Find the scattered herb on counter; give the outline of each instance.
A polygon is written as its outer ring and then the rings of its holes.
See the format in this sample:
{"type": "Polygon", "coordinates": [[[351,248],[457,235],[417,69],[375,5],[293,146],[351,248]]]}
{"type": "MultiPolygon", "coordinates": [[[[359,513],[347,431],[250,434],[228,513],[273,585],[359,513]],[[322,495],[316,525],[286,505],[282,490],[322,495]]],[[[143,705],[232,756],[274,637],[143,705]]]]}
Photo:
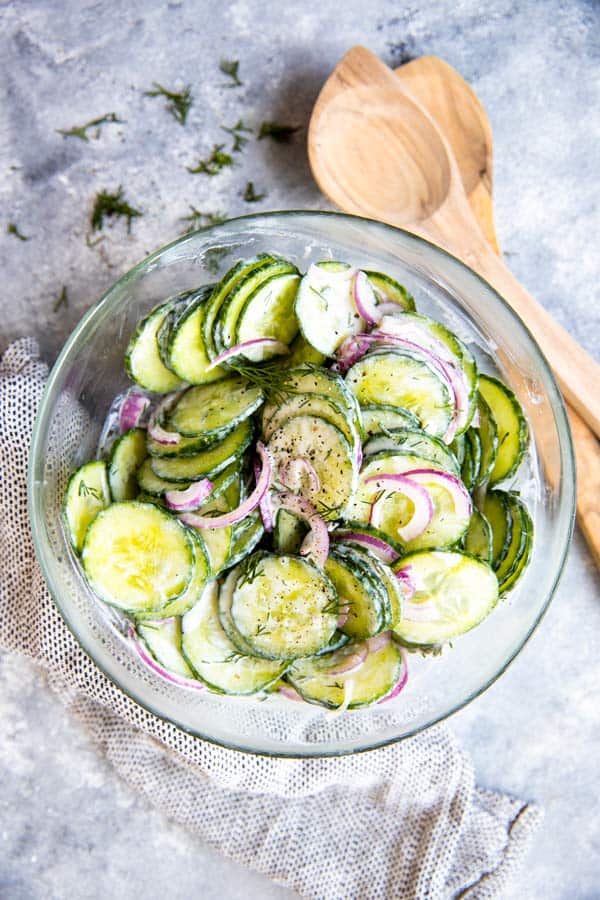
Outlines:
{"type": "Polygon", "coordinates": [[[153,97],[162,97],[166,98],[168,102],[166,108],[180,124],[185,125],[188,113],[193,103],[191,91],[191,86],[187,85],[182,91],[176,92],[170,91],[157,82],[153,82],[153,90],[144,92],[144,96],[153,97]]]}
{"type": "Polygon", "coordinates": [[[289,143],[296,132],[300,130],[300,126],[287,125],[274,122],[263,121],[260,126],[258,134],[258,140],[269,138],[279,143],[289,143]]]}
{"type": "Polygon", "coordinates": [[[257,194],[255,191],[254,185],[252,181],[248,181],[243,196],[244,202],[257,202],[263,199],[266,195],[265,193],[257,194]]]}
{"type": "Polygon", "coordinates": [[[125,200],[121,186],[119,186],[115,194],[103,190],[96,195],[91,217],[91,226],[93,231],[102,230],[105,218],[120,217],[127,219],[127,228],[129,233],[131,230],[131,223],[132,219],[143,215],[142,212],[134,208],[125,200]]]}
{"type": "Polygon", "coordinates": [[[231,83],[228,83],[222,86],[229,87],[243,86],[243,82],[239,78],[239,60],[234,60],[220,59],[219,68],[222,73],[232,79],[231,83]]]}
{"type": "Polygon", "coordinates": [[[229,247],[214,247],[208,249],[204,255],[204,264],[208,272],[213,275],[217,275],[219,272],[223,261],[229,254],[229,247]]]}
{"type": "Polygon", "coordinates": [[[55,302],[53,306],[53,312],[56,313],[63,306],[68,307],[68,297],[67,286],[63,285],[59,296],[55,302]]]}
{"type": "Polygon", "coordinates": [[[21,241],[28,241],[29,237],[26,236],[20,232],[16,224],[11,222],[7,224],[6,230],[7,234],[13,235],[21,241]]]}
{"type": "Polygon", "coordinates": [[[101,126],[108,124],[124,123],[125,120],[120,120],[114,112],[91,120],[83,125],[73,127],[69,129],[57,129],[57,132],[65,137],[75,137],[87,142],[89,141],[88,130],[96,128],[95,140],[99,138],[101,131],[101,126]]]}
{"type": "Polygon", "coordinates": [[[248,142],[248,138],[244,136],[244,132],[252,134],[252,128],[247,127],[241,118],[233,127],[220,126],[222,130],[228,133],[233,137],[234,141],[232,148],[232,152],[240,152],[245,144],[248,142]]]}
{"type": "Polygon", "coordinates": [[[185,234],[203,227],[215,225],[224,222],[227,218],[227,214],[209,212],[205,213],[197,209],[192,205],[190,205],[191,214],[182,218],[181,221],[188,223],[188,227],[181,233],[185,234]]]}
{"type": "Polygon", "coordinates": [[[233,165],[233,158],[227,153],[223,152],[224,144],[215,144],[212,149],[210,156],[204,160],[200,160],[195,167],[187,167],[188,171],[193,174],[205,174],[211,176],[217,175],[222,169],[233,165]]]}

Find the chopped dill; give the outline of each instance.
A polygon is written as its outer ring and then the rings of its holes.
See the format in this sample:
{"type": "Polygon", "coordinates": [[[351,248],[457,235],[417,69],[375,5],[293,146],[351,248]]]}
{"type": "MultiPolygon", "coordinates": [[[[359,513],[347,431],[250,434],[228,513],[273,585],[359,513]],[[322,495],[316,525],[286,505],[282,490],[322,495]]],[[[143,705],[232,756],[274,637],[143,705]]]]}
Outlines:
{"type": "Polygon", "coordinates": [[[170,91],[158,83],[153,81],[153,90],[144,92],[144,96],[153,97],[164,97],[168,101],[166,107],[173,117],[182,125],[186,125],[187,116],[190,109],[193,104],[193,100],[191,92],[191,86],[187,85],[182,91],[176,92],[170,91]]]}
{"type": "Polygon", "coordinates": [[[261,388],[270,402],[279,405],[288,397],[296,392],[287,379],[285,371],[281,369],[280,363],[273,361],[257,364],[228,360],[228,366],[252,383],[261,388]]]}
{"type": "Polygon", "coordinates": [[[328,505],[322,501],[317,500],[316,504],[320,516],[326,521],[333,521],[339,517],[340,511],[340,507],[333,507],[328,505]]]}
{"type": "Polygon", "coordinates": [[[234,60],[220,59],[219,68],[222,73],[232,79],[232,81],[222,86],[231,88],[244,85],[243,83],[239,78],[239,60],[234,60]]]}
{"type": "Polygon", "coordinates": [[[101,133],[101,126],[108,124],[124,123],[125,120],[120,120],[114,112],[103,115],[92,120],[82,125],[73,127],[69,129],[57,129],[57,132],[65,137],[75,137],[86,142],[89,142],[88,130],[95,128],[96,132],[93,139],[98,139],[101,133]]]}
{"type": "Polygon", "coordinates": [[[191,232],[198,229],[222,223],[227,219],[226,214],[209,212],[205,213],[197,209],[192,205],[189,206],[191,213],[187,216],[181,218],[182,222],[187,223],[187,227],[183,234],[191,232]]]}
{"type": "Polygon", "coordinates": [[[260,634],[267,633],[268,635],[267,627],[267,623],[259,623],[257,627],[255,632],[255,636],[259,636],[260,634]]]}
{"type": "Polygon", "coordinates": [[[210,274],[214,275],[218,274],[220,269],[222,260],[229,254],[229,247],[215,247],[208,249],[204,255],[204,263],[207,270],[210,274]]]}
{"type": "Polygon", "coordinates": [[[91,226],[93,231],[102,230],[105,218],[120,217],[127,219],[127,228],[129,233],[131,230],[131,223],[132,219],[143,215],[143,213],[129,205],[123,196],[122,186],[119,186],[115,193],[110,193],[104,190],[100,192],[96,195],[91,217],[91,226]]]}
{"type": "Polygon", "coordinates": [[[230,154],[223,152],[224,144],[215,144],[212,149],[210,156],[206,159],[200,160],[195,167],[186,167],[191,174],[205,174],[211,176],[217,175],[222,169],[233,165],[233,160],[230,154]]]}
{"type": "Polygon", "coordinates": [[[255,190],[254,185],[252,181],[248,181],[243,195],[243,199],[248,203],[253,202],[257,202],[261,200],[266,196],[265,193],[257,194],[255,190]]]}
{"type": "Polygon", "coordinates": [[[245,125],[242,119],[239,119],[235,125],[231,127],[221,126],[221,129],[232,136],[234,140],[232,148],[232,152],[240,152],[248,141],[248,138],[244,136],[244,132],[247,133],[252,134],[252,129],[245,125]]]}
{"type": "Polygon", "coordinates": [[[258,141],[266,138],[270,138],[278,143],[290,143],[294,134],[300,129],[300,126],[296,126],[281,124],[275,122],[263,121],[260,126],[258,134],[258,141]]]}
{"type": "Polygon", "coordinates": [[[340,610],[339,609],[339,598],[336,597],[327,603],[321,610],[321,614],[333,614],[338,615],[340,610]]]}
{"type": "Polygon", "coordinates": [[[7,224],[6,230],[7,234],[13,235],[21,241],[28,241],[29,237],[26,236],[20,232],[16,224],[11,222],[7,224]]]}
{"type": "Polygon", "coordinates": [[[246,558],[241,565],[241,571],[240,576],[238,579],[237,586],[240,587],[246,584],[252,584],[256,578],[261,577],[264,573],[260,566],[262,559],[262,555],[258,554],[257,555],[246,557],[246,558]]]}
{"type": "Polygon", "coordinates": [[[224,663],[236,663],[244,658],[243,654],[237,651],[233,651],[225,657],[222,661],[224,663]]]}
{"type": "Polygon", "coordinates": [[[95,500],[101,500],[102,498],[100,490],[89,486],[83,479],[79,485],[78,491],[78,495],[82,497],[88,496],[92,496],[95,500]]]}
{"type": "MultiPolygon", "coordinates": [[[[68,296],[67,289],[65,285],[63,285],[60,294],[55,302],[53,306],[53,312],[56,313],[63,306],[68,307],[68,296]]],[[[80,483],[83,484],[83,482],[80,483]]]]}

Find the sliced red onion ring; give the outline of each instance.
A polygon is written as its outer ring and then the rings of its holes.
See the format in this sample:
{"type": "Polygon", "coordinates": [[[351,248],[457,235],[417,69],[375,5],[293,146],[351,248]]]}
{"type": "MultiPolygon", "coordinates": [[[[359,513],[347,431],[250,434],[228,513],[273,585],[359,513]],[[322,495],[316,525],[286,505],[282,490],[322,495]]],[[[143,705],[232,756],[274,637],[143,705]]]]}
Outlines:
{"type": "Polygon", "coordinates": [[[354,302],[358,313],[365,321],[367,325],[374,325],[378,320],[376,296],[366,273],[359,269],[354,276],[352,289],[354,302]]]}
{"type": "MultiPolygon", "coordinates": [[[[384,484],[391,483],[397,486],[397,490],[406,496],[414,504],[414,510],[411,519],[403,526],[398,528],[398,533],[401,539],[407,543],[422,534],[431,521],[434,511],[433,503],[429,494],[425,487],[408,477],[407,473],[401,474],[392,474],[383,473],[376,475],[369,476],[365,483],[378,481],[384,484]]],[[[378,496],[374,501],[371,508],[370,519],[371,524],[378,527],[383,506],[386,496],[378,496]]]]}
{"type": "Polygon", "coordinates": [[[338,614],[337,627],[342,628],[346,623],[349,617],[351,604],[343,598],[339,598],[338,610],[339,616],[338,614]]]}
{"type": "Polygon", "coordinates": [[[285,344],[277,339],[265,337],[266,338],[257,338],[242,342],[224,351],[212,360],[210,364],[206,367],[206,371],[209,371],[221,364],[237,356],[244,356],[251,361],[257,361],[247,352],[257,349],[270,349],[274,355],[281,355],[289,353],[289,347],[285,344]]]}
{"type": "Polygon", "coordinates": [[[288,491],[276,494],[277,505],[294,513],[305,520],[311,530],[304,539],[299,551],[301,555],[311,557],[315,564],[322,568],[325,564],[329,551],[329,533],[324,519],[319,515],[315,506],[306,498],[288,491]]]}
{"type": "Polygon", "coordinates": [[[377,315],[378,317],[377,322],[379,323],[384,316],[393,316],[402,314],[405,310],[400,304],[390,300],[387,300],[380,303],[377,307],[377,315]]]}
{"type": "Polygon", "coordinates": [[[389,631],[385,631],[367,639],[366,644],[369,652],[374,653],[380,650],[391,642],[391,634],[389,631]]]}
{"type": "MultiPolygon", "coordinates": [[[[274,513],[268,489],[259,501],[259,509],[264,528],[266,532],[272,532],[274,527],[274,513]]],[[[260,467],[256,461],[254,464],[254,472],[256,484],[258,483],[260,476],[260,467]]]]}
{"type": "Polygon", "coordinates": [[[302,473],[306,474],[310,481],[311,487],[316,493],[320,488],[320,478],[309,460],[303,457],[292,457],[285,462],[279,469],[279,479],[285,486],[295,491],[300,490],[302,473]]]}
{"type": "Polygon", "coordinates": [[[398,558],[398,552],[393,549],[386,541],[373,535],[361,533],[347,532],[342,531],[340,532],[333,532],[331,536],[333,539],[347,541],[358,544],[367,548],[382,561],[388,564],[395,562],[398,558]]]}
{"type": "Polygon", "coordinates": [[[328,675],[347,674],[356,670],[364,663],[368,655],[369,650],[368,646],[368,642],[352,646],[352,650],[345,653],[342,651],[339,652],[340,661],[334,667],[327,670],[328,675]]]}
{"type": "Polygon", "coordinates": [[[440,484],[451,493],[454,501],[455,511],[458,515],[468,518],[472,512],[472,504],[471,497],[460,479],[450,473],[434,469],[423,468],[405,471],[404,476],[417,484],[425,486],[436,482],[440,484]]]}
{"type": "Polygon", "coordinates": [[[160,444],[167,445],[177,445],[181,440],[181,436],[178,432],[169,431],[163,428],[161,424],[162,416],[170,410],[180,395],[180,392],[174,392],[167,395],[157,404],[150,417],[148,424],[148,434],[150,438],[160,444]]]}
{"type": "Polygon", "coordinates": [[[401,315],[383,316],[378,325],[378,331],[407,340],[428,350],[437,357],[447,363],[455,363],[455,356],[445,344],[425,328],[410,318],[406,318],[401,315]]]}
{"type": "Polygon", "coordinates": [[[404,648],[400,647],[400,652],[402,659],[402,666],[400,678],[392,690],[377,703],[383,703],[393,699],[401,692],[406,685],[408,680],[408,663],[407,654],[404,648]]]}
{"type": "Polygon", "coordinates": [[[297,691],[290,685],[284,683],[280,685],[278,689],[278,693],[290,700],[299,701],[303,699],[297,691]]]}
{"type": "Polygon", "coordinates": [[[151,402],[149,397],[135,390],[131,390],[125,396],[119,412],[119,423],[120,431],[123,432],[139,426],[142,419],[151,402]]]}
{"type": "Polygon", "coordinates": [[[179,518],[184,524],[198,528],[208,528],[223,527],[235,524],[243,519],[248,515],[259,505],[260,501],[268,489],[270,482],[272,470],[272,464],[270,454],[260,440],[255,446],[262,462],[262,468],[254,490],[242,504],[232,511],[217,517],[201,516],[194,513],[183,513],[179,518]]]}
{"type": "Polygon", "coordinates": [[[187,489],[167,491],[165,494],[165,499],[167,507],[172,510],[178,512],[183,512],[197,509],[206,498],[213,491],[213,483],[208,479],[202,479],[191,484],[187,489]]]}
{"type": "Polygon", "coordinates": [[[148,652],[145,647],[138,639],[133,624],[129,628],[129,636],[133,644],[135,649],[144,663],[157,674],[164,679],[178,686],[189,688],[196,690],[204,690],[204,685],[198,681],[188,679],[170,672],[158,663],[148,652]]]}
{"type": "Polygon", "coordinates": [[[403,568],[395,572],[395,576],[402,586],[404,600],[408,600],[413,596],[417,589],[413,576],[413,569],[411,565],[408,565],[403,568]]]}

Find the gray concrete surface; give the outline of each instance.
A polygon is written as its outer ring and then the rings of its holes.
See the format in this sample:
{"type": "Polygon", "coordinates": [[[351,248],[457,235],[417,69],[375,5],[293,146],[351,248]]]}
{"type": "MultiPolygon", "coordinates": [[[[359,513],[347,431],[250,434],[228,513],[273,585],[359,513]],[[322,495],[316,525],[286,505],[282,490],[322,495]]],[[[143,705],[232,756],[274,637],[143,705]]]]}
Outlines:
{"type": "MultiPolygon", "coordinates": [[[[255,128],[265,118],[304,126],[320,84],[347,47],[360,41],[394,64],[408,56],[435,52],[456,66],[473,84],[489,110],[496,141],[496,205],[499,239],[516,274],[592,354],[600,351],[600,306],[597,301],[600,218],[600,6],[593,2],[490,2],[484,7],[476,0],[399,4],[386,0],[310,3],[249,0],[220,4],[190,0],[75,3],[67,0],[0,0],[0,351],[14,336],[36,334],[49,361],[80,316],[121,273],[151,250],[177,236],[190,204],[205,212],[237,214],[258,209],[328,207],[309,176],[303,130],[288,147],[251,139],[234,167],[211,179],[185,170],[227,137],[219,128],[241,118],[255,128]],[[129,203],[143,211],[128,233],[122,221],[106,229],[95,247],[86,243],[94,194],[122,185],[129,203]],[[154,80],[175,88],[190,83],[195,100],[185,128],[167,114],[162,100],[142,96],[154,80]],[[100,138],[85,142],[56,133],[110,111],[126,122],[104,126],[100,138]],[[226,88],[217,64],[222,57],[240,60],[241,88],[226,88]],[[241,197],[248,179],[267,197],[249,205],[241,197]],[[16,223],[28,242],[6,233],[7,223],[16,223]],[[64,284],[69,303],[53,310],[64,284]]],[[[215,854],[141,802],[113,773],[74,721],[70,721],[31,663],[3,656],[0,669],[0,896],[9,900],[48,898],[120,898],[135,893],[146,898],[283,898],[291,895],[215,854]]],[[[596,796],[600,777],[600,597],[598,576],[582,541],[577,536],[559,592],[542,626],[500,682],[450,723],[473,756],[480,783],[540,801],[547,815],[522,877],[509,897],[581,900],[600,896],[600,821],[596,796]]]]}

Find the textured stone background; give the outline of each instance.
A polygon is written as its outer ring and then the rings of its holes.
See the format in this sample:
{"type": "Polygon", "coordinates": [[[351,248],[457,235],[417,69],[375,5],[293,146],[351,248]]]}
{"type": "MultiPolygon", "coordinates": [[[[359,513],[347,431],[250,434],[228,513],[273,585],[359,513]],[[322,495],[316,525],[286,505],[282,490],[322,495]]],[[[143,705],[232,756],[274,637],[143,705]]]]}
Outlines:
{"type": "MultiPolygon", "coordinates": [[[[4,288],[0,298],[0,351],[14,336],[36,334],[49,361],[83,312],[133,263],[183,230],[188,207],[234,215],[259,209],[327,207],[309,176],[303,130],[289,147],[251,139],[235,167],[212,179],[185,170],[227,137],[219,128],[240,119],[256,127],[264,118],[304,125],[321,83],[346,48],[360,41],[395,65],[412,55],[436,53],[457,67],[476,88],[490,113],[496,144],[496,208],[499,239],[516,274],[591,353],[599,354],[598,237],[600,230],[600,6],[593,2],[489,2],[483,14],[478,0],[402,3],[374,0],[366,6],[361,0],[280,3],[134,0],[124,3],[55,0],[0,0],[0,266],[4,288]],[[122,222],[106,230],[96,247],[86,245],[94,194],[122,184],[130,204],[144,211],[129,233],[122,222]],[[159,100],[142,96],[154,80],[172,88],[191,84],[195,101],[186,128],[177,124],[159,100]],[[55,133],[113,110],[125,124],[105,126],[98,140],[87,143],[55,133]],[[241,88],[228,89],[217,65],[221,56],[240,60],[241,88]],[[251,206],[241,198],[248,179],[267,197],[251,206]],[[23,243],[5,231],[11,221],[30,239],[23,243]],[[63,285],[68,289],[68,306],[53,310],[63,285]]],[[[148,898],[283,898],[291,895],[218,856],[144,804],[117,779],[75,722],[69,721],[30,663],[0,656],[0,897],[5,898],[119,898],[134,891],[148,898]]],[[[547,819],[512,898],[593,898],[600,886],[600,823],[596,800],[600,774],[598,692],[600,681],[600,599],[598,574],[578,536],[560,590],[540,629],[501,681],[451,723],[474,757],[480,783],[541,801],[547,819]]]]}

